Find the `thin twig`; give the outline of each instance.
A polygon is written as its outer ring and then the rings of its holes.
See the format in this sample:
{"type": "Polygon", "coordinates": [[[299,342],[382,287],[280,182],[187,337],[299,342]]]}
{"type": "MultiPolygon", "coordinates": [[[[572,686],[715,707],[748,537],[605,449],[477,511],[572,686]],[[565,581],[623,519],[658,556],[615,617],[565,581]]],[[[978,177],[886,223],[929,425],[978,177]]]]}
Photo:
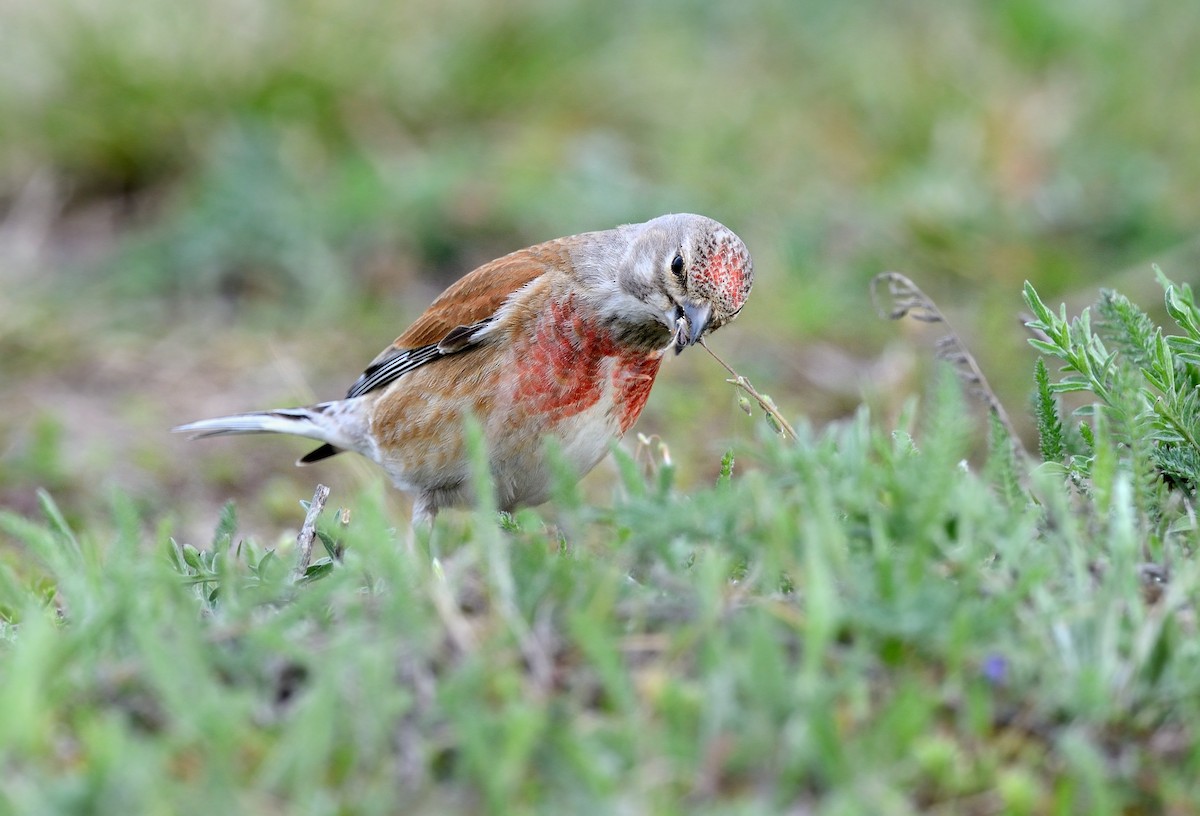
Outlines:
{"type": "Polygon", "coordinates": [[[870,293],[877,312],[881,318],[899,320],[907,316],[924,323],[941,323],[949,333],[937,341],[934,356],[949,363],[968,389],[990,409],[1004,428],[1016,455],[1024,459],[1028,456],[1002,404],[991,387],[975,359],[962,341],[959,335],[933,301],[916,284],[903,274],[889,271],[876,276],[871,280],[870,293]],[[881,284],[886,284],[891,303],[887,310],[881,304],[878,291],[881,284]]]}
{"type": "Polygon", "coordinates": [[[297,538],[298,559],[295,572],[298,577],[303,577],[310,563],[316,532],[316,521],[323,510],[330,493],[330,488],[322,484],[317,484],[311,503],[308,507],[306,516],[297,538]]]}
{"type": "Polygon", "coordinates": [[[797,434],[789,422],[785,419],[769,396],[762,394],[755,389],[747,378],[739,374],[711,349],[702,337],[698,342],[723,368],[733,376],[727,381],[744,391],[757,401],[762,408],[774,422],[782,434],[793,440],[797,440],[797,434]]]}

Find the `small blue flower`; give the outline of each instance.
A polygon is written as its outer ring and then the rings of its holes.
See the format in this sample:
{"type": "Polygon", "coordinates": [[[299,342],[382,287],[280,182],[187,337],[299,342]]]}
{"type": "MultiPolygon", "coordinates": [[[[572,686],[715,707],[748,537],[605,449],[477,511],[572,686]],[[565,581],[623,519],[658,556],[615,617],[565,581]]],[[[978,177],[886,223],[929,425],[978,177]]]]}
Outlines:
{"type": "Polygon", "coordinates": [[[1008,663],[1006,659],[1003,655],[993,653],[988,655],[983,661],[981,669],[984,678],[992,685],[1002,685],[1006,682],[1008,670],[1008,663]]]}

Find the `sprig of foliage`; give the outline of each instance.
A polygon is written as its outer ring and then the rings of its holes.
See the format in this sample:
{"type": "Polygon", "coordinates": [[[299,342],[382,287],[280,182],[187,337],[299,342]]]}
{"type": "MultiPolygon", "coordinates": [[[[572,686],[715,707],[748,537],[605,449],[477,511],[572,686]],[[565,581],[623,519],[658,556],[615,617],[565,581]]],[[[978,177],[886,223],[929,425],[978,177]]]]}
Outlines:
{"type": "MultiPolygon", "coordinates": [[[[1056,314],[1044,304],[1033,285],[1025,283],[1024,298],[1035,318],[1026,324],[1041,336],[1028,341],[1039,351],[1062,362],[1060,379],[1053,382],[1040,359],[1035,370],[1035,406],[1042,456],[1046,461],[1062,463],[1079,484],[1088,478],[1096,488],[1098,473],[1093,470],[1099,455],[1116,454],[1115,467],[1131,474],[1136,507],[1146,520],[1163,521],[1163,505],[1169,488],[1178,488],[1191,497],[1200,483],[1200,349],[1200,312],[1189,287],[1174,284],[1159,272],[1167,311],[1183,334],[1167,336],[1146,313],[1118,292],[1104,290],[1095,308],[1099,319],[1091,321],[1091,309],[1084,309],[1077,318],[1068,319],[1064,304],[1056,314]],[[1090,395],[1091,399],[1075,411],[1085,449],[1072,449],[1061,423],[1055,397],[1067,393],[1090,395]],[[1101,437],[1110,437],[1113,448],[1101,437]]],[[[1107,460],[1102,472],[1109,473],[1107,460]]]]}
{"type": "Polygon", "coordinates": [[[1098,316],[1097,331],[1108,339],[1129,364],[1143,369],[1152,365],[1155,336],[1158,330],[1149,316],[1122,294],[1110,289],[1102,289],[1096,307],[1098,316]]]}
{"type": "Polygon", "coordinates": [[[1025,302],[1034,313],[1036,319],[1025,324],[1030,328],[1044,334],[1047,339],[1032,338],[1028,341],[1033,347],[1047,355],[1061,359],[1064,363],[1062,370],[1068,374],[1050,386],[1051,393],[1091,392],[1104,404],[1111,407],[1114,403],[1114,387],[1116,352],[1109,352],[1101,337],[1092,331],[1090,309],[1084,309],[1077,318],[1068,321],[1065,304],[1061,305],[1059,314],[1055,315],[1042,301],[1031,283],[1026,281],[1024,291],[1025,302]]]}
{"type": "Polygon", "coordinates": [[[1035,365],[1035,401],[1034,410],[1039,436],[1039,452],[1044,461],[1050,463],[1062,463],[1067,451],[1065,435],[1057,401],[1048,372],[1043,360],[1039,358],[1035,365]]]}

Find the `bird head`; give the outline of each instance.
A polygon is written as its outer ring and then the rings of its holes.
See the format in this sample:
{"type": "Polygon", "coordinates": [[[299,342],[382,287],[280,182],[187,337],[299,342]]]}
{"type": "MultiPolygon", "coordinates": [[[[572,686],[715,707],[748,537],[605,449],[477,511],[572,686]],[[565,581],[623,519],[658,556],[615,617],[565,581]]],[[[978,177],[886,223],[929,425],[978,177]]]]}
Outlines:
{"type": "Polygon", "coordinates": [[[728,228],[711,218],[689,214],[671,214],[615,231],[628,242],[624,262],[619,265],[616,283],[620,296],[614,322],[624,325],[630,335],[636,330],[655,348],[662,348],[668,341],[677,354],[735,318],[745,303],[753,283],[752,259],[742,240],[728,228]]]}

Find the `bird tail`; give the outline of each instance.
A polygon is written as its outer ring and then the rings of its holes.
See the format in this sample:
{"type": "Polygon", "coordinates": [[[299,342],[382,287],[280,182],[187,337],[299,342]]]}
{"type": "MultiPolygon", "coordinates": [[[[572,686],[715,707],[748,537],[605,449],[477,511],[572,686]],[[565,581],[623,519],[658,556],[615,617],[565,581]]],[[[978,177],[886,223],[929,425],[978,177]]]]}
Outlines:
{"type": "Polygon", "coordinates": [[[298,460],[297,464],[307,464],[336,454],[347,448],[354,449],[353,420],[346,410],[348,401],[343,400],[303,407],[267,410],[196,421],[172,428],[173,432],[191,434],[194,440],[213,436],[263,433],[280,433],[314,439],[326,443],[298,460]]]}

